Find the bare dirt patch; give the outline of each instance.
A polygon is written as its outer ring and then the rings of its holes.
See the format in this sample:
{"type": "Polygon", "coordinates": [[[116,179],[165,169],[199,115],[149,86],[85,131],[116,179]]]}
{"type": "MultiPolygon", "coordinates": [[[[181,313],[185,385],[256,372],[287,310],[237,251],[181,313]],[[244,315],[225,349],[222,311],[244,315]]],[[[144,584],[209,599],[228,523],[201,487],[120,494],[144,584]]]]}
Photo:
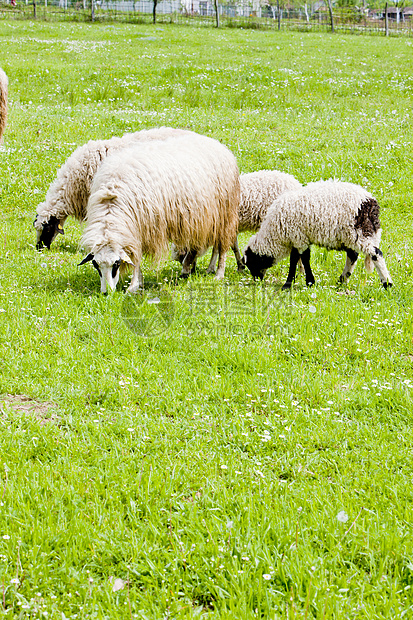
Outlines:
{"type": "Polygon", "coordinates": [[[27,415],[33,416],[43,425],[52,422],[57,422],[59,418],[56,413],[57,406],[55,402],[47,401],[42,402],[23,395],[16,395],[6,394],[0,396],[0,413],[4,413],[4,405],[11,407],[15,411],[27,415]]]}

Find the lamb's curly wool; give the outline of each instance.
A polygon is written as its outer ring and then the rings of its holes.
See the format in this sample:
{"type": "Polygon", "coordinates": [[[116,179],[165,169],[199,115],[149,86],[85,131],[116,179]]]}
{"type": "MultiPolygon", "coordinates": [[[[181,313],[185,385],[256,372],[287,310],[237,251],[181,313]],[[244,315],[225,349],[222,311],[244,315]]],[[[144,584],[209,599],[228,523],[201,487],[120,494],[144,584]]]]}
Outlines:
{"type": "Polygon", "coordinates": [[[382,254],[379,248],[381,233],[378,203],[364,188],[353,184],[331,180],[311,183],[299,190],[288,192],[279,197],[269,209],[258,233],[251,238],[245,251],[246,263],[254,276],[262,277],[269,266],[289,256],[293,250],[297,250],[297,256],[302,256],[310,245],[315,244],[326,248],[347,251],[347,261],[341,280],[346,281],[353,271],[357,257],[360,252],[366,255],[366,269],[371,270],[373,264],[384,286],[392,283],[382,254]]]}
{"type": "Polygon", "coordinates": [[[89,260],[93,258],[101,273],[101,291],[106,289],[106,279],[112,289],[117,285],[112,276],[114,264],[119,260],[134,263],[134,273],[129,291],[134,292],[143,285],[140,269],[141,257],[146,255],[159,259],[166,253],[170,241],[181,247],[193,248],[193,255],[184,262],[183,275],[187,274],[198,250],[212,245],[217,247],[220,257],[217,277],[223,277],[225,268],[225,255],[236,237],[239,197],[239,173],[235,158],[227,148],[214,139],[196,134],[191,134],[173,139],[142,144],[125,149],[107,159],[100,167],[93,181],[87,212],[87,224],[81,243],[90,253],[89,260]]]}
{"type": "MultiPolygon", "coordinates": [[[[238,214],[238,232],[243,232],[247,231],[254,232],[259,229],[268,209],[276,198],[277,198],[286,191],[298,189],[302,187],[301,183],[290,174],[274,170],[263,170],[255,172],[240,174],[240,202],[238,214]]],[[[172,250],[172,259],[182,261],[186,254],[187,250],[177,248],[173,245],[172,250]]],[[[233,250],[236,257],[239,271],[245,268],[244,264],[242,260],[238,245],[237,239],[233,246],[233,250]]],[[[208,270],[210,272],[214,272],[216,265],[217,253],[213,252],[208,270]]],[[[205,249],[197,255],[200,256],[207,251],[205,249]]]]}
{"type": "Polygon", "coordinates": [[[0,143],[2,142],[2,138],[4,133],[7,121],[8,107],[8,79],[4,71],[0,67],[0,143]]]}
{"type": "Polygon", "coordinates": [[[37,234],[37,246],[42,248],[43,242],[48,248],[58,232],[63,232],[63,225],[68,216],[72,216],[81,221],[85,219],[90,190],[94,175],[103,161],[111,154],[136,142],[143,142],[168,139],[194,132],[166,127],[162,127],[149,130],[144,130],[105,140],[91,141],[76,149],[59,170],[56,178],[52,183],[49,188],[44,202],[39,204],[36,210],[37,214],[34,224],[37,234]]]}

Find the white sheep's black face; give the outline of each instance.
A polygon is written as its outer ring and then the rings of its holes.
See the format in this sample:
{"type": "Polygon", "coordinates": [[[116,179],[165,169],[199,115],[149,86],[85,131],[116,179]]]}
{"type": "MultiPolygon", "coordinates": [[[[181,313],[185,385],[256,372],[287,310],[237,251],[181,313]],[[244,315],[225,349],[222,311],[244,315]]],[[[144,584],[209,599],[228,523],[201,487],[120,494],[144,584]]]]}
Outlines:
{"type": "Polygon", "coordinates": [[[109,287],[110,291],[115,291],[119,278],[119,272],[121,263],[126,257],[126,262],[131,262],[125,254],[125,258],[121,258],[119,254],[109,249],[104,248],[103,250],[100,250],[94,254],[90,253],[86,258],[81,261],[80,266],[90,261],[100,275],[101,283],[101,293],[107,293],[107,287],[109,287]]]}
{"type": "Polygon", "coordinates": [[[50,245],[58,234],[64,234],[63,225],[63,221],[59,221],[55,216],[50,216],[49,220],[44,222],[40,223],[38,214],[33,224],[36,229],[36,249],[39,250],[45,247],[50,250],[50,245]]]}

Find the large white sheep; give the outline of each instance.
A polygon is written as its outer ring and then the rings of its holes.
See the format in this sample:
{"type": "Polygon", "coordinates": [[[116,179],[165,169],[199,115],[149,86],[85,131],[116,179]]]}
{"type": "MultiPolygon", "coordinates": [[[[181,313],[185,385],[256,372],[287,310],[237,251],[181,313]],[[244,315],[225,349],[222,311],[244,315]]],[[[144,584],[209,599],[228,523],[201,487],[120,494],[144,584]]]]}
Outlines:
{"type": "Polygon", "coordinates": [[[44,202],[38,205],[36,218],[34,224],[37,234],[37,250],[45,246],[49,248],[58,233],[63,234],[63,226],[68,216],[72,216],[81,222],[85,219],[90,190],[94,175],[103,161],[111,154],[136,142],[143,142],[155,140],[161,140],[194,133],[189,131],[166,127],[162,127],[149,130],[144,130],[105,140],[91,141],[77,148],[58,171],[56,179],[52,183],[49,188],[44,202]]]}
{"type": "Polygon", "coordinates": [[[8,79],[4,71],[0,67],[0,142],[1,144],[7,121],[8,107],[8,79]]]}
{"type": "Polygon", "coordinates": [[[114,291],[119,277],[119,267],[126,263],[133,264],[133,273],[128,292],[135,293],[144,286],[140,268],[141,258],[145,255],[159,259],[167,252],[170,240],[180,247],[191,248],[184,260],[182,275],[188,276],[193,261],[200,249],[211,246],[217,247],[219,254],[217,279],[224,277],[226,253],[236,238],[239,198],[239,172],[235,158],[227,148],[214,139],[194,134],[174,139],[136,145],[109,157],[100,167],[93,181],[87,212],[87,222],[81,243],[89,253],[82,263],[92,260],[101,277],[101,291],[105,293],[107,284],[114,291]]]}
{"type": "Polygon", "coordinates": [[[374,264],[384,288],[393,284],[380,248],[381,228],[379,218],[379,205],[369,192],[357,185],[333,180],[311,183],[299,190],[288,192],[279,197],[269,209],[258,233],[250,239],[244,255],[246,264],[254,278],[263,278],[267,269],[284,258],[290,256],[290,270],[284,288],[289,288],[294,280],[297,261],[301,258],[306,272],[306,282],[308,286],[315,282],[309,262],[310,245],[315,244],[326,248],[346,251],[347,256],[346,264],[340,280],[345,283],[353,272],[359,252],[366,255],[365,264],[367,271],[371,272],[374,264]]]}
{"type": "MultiPolygon", "coordinates": [[[[301,183],[290,174],[274,170],[262,170],[254,172],[240,175],[240,202],[238,214],[238,232],[254,232],[258,231],[267,212],[274,200],[286,191],[298,189],[302,187],[301,183]]],[[[232,248],[236,257],[238,269],[240,271],[245,268],[239,248],[237,238],[232,248]]],[[[172,259],[182,262],[186,254],[187,250],[172,246],[172,259]]],[[[211,272],[215,271],[218,254],[214,249],[207,272],[211,272]]]]}

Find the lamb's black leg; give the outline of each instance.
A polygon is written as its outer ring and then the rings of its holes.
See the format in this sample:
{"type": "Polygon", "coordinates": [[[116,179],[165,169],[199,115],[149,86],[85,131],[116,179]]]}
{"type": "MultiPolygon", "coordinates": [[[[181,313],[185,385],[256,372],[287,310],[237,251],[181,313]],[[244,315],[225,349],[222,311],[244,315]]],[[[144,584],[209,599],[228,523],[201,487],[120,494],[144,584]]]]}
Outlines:
{"type": "Polygon", "coordinates": [[[300,256],[304,268],[306,279],[306,284],[307,286],[311,286],[315,284],[315,279],[311,269],[310,262],[310,247],[308,247],[300,256]]]}
{"type": "Polygon", "coordinates": [[[359,255],[356,251],[349,249],[345,249],[347,255],[345,266],[343,272],[340,277],[339,281],[342,283],[347,282],[347,281],[353,272],[359,255]]]}
{"type": "Polygon", "coordinates": [[[282,290],[286,290],[290,289],[295,279],[296,269],[298,263],[300,259],[300,255],[297,249],[293,248],[290,254],[290,262],[289,271],[286,283],[283,285],[282,290]]]}

